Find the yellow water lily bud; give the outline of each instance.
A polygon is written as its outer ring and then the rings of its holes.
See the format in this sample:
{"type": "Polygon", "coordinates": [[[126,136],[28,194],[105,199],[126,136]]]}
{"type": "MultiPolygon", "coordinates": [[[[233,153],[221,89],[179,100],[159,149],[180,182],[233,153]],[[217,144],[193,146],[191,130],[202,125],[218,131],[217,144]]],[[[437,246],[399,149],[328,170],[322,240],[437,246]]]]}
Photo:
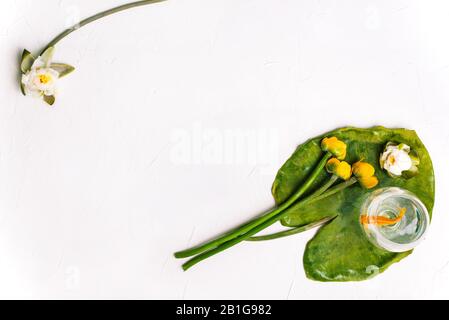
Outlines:
{"type": "Polygon", "coordinates": [[[338,165],[336,172],[334,173],[342,179],[345,180],[351,179],[350,178],[352,174],[352,169],[350,164],[344,161],[342,161],[339,166],[338,165]]]}
{"type": "Polygon", "coordinates": [[[370,164],[365,162],[359,161],[352,165],[352,169],[355,176],[359,178],[370,177],[372,177],[375,173],[375,168],[370,164]]]}
{"type": "Polygon", "coordinates": [[[368,177],[364,177],[358,178],[358,180],[361,186],[367,189],[369,189],[373,188],[378,185],[379,182],[376,176],[370,176],[368,177]]]}
{"type": "Polygon", "coordinates": [[[352,173],[352,169],[350,165],[346,162],[345,161],[341,161],[335,158],[331,158],[326,164],[326,168],[328,172],[334,174],[340,178],[344,180],[348,180],[351,177],[352,173]]]}
{"type": "Polygon", "coordinates": [[[337,159],[342,160],[346,157],[346,152],[347,148],[346,144],[342,141],[335,137],[331,137],[329,138],[324,138],[321,143],[321,147],[323,151],[326,151],[332,153],[337,159]]]}

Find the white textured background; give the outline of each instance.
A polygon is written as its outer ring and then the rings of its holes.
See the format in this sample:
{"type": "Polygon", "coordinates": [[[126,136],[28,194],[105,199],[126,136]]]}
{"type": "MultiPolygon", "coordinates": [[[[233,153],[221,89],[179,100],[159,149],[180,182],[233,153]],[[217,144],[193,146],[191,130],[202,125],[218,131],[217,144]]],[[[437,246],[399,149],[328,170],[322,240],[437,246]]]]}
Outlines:
{"type": "Polygon", "coordinates": [[[17,84],[17,58],[24,47],[36,52],[69,23],[127,1],[47,0],[4,0],[0,6],[0,298],[272,298],[277,299],[326,298],[449,298],[449,168],[449,39],[449,3],[445,1],[421,1],[175,0],[110,17],[73,34],[58,45],[56,60],[76,65],[77,71],[61,82],[59,100],[54,108],[20,94],[17,84]],[[243,244],[204,263],[184,274],[171,253],[220,233],[271,206],[270,187],[277,169],[290,155],[297,145],[313,135],[345,125],[369,126],[378,124],[415,128],[433,156],[437,180],[437,196],[432,227],[427,240],[417,248],[414,254],[373,280],[359,283],[319,283],[306,280],[302,266],[302,253],[313,232],[266,243],[243,244]]]}

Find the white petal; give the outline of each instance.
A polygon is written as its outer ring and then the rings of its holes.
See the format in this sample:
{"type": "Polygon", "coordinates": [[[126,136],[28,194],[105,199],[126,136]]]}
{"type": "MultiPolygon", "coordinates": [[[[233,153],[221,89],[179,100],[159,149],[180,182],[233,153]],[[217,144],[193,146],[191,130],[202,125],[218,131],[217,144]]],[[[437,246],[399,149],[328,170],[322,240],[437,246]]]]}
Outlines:
{"type": "Polygon", "coordinates": [[[397,164],[401,170],[405,171],[410,169],[412,166],[412,161],[410,157],[407,152],[401,151],[397,154],[396,158],[397,164]]]}
{"type": "Polygon", "coordinates": [[[403,170],[398,166],[396,165],[394,165],[389,167],[388,171],[394,175],[399,176],[401,175],[403,170]]]}
{"type": "Polygon", "coordinates": [[[37,69],[46,67],[46,65],[44,61],[42,59],[40,55],[39,57],[37,57],[32,66],[32,69],[37,69]]]}

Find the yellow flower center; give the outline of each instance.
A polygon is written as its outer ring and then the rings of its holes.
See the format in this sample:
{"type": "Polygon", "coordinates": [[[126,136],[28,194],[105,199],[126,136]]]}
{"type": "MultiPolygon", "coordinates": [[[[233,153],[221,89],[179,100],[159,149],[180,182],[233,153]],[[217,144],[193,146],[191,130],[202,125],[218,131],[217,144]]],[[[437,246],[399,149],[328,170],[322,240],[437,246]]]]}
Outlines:
{"type": "Polygon", "coordinates": [[[388,159],[391,165],[394,165],[396,162],[396,158],[392,156],[390,157],[388,158],[390,159],[388,159]]]}
{"type": "Polygon", "coordinates": [[[52,79],[52,77],[50,75],[46,74],[42,74],[38,76],[39,82],[42,84],[48,84],[52,79]]]}

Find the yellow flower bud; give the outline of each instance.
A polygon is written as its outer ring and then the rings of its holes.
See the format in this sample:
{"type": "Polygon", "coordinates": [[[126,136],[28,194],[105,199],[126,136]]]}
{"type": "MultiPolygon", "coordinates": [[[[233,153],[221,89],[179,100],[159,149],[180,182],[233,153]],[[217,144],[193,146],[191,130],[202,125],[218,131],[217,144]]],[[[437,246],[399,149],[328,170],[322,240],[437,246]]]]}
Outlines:
{"type": "Polygon", "coordinates": [[[323,151],[329,152],[333,154],[337,159],[342,160],[346,157],[346,152],[347,148],[346,144],[342,141],[335,137],[331,137],[329,138],[324,138],[321,143],[321,147],[323,151]]]}
{"type": "Polygon", "coordinates": [[[375,174],[375,168],[370,164],[366,162],[360,161],[358,161],[352,165],[352,170],[354,174],[357,178],[361,186],[367,189],[369,189],[373,188],[378,185],[379,182],[377,178],[374,174],[375,174]]]}
{"type": "Polygon", "coordinates": [[[369,189],[373,188],[378,185],[379,182],[376,176],[370,176],[368,177],[362,177],[358,178],[358,180],[361,186],[367,189],[369,189]]]}
{"type": "Polygon", "coordinates": [[[345,161],[341,161],[335,158],[331,158],[326,164],[326,168],[328,172],[334,174],[340,178],[344,180],[348,180],[351,177],[352,173],[352,169],[350,165],[346,162],[345,161]]]}
{"type": "Polygon", "coordinates": [[[375,173],[375,169],[371,164],[364,162],[360,161],[353,164],[352,169],[355,176],[359,178],[365,178],[372,177],[375,173]]]}

